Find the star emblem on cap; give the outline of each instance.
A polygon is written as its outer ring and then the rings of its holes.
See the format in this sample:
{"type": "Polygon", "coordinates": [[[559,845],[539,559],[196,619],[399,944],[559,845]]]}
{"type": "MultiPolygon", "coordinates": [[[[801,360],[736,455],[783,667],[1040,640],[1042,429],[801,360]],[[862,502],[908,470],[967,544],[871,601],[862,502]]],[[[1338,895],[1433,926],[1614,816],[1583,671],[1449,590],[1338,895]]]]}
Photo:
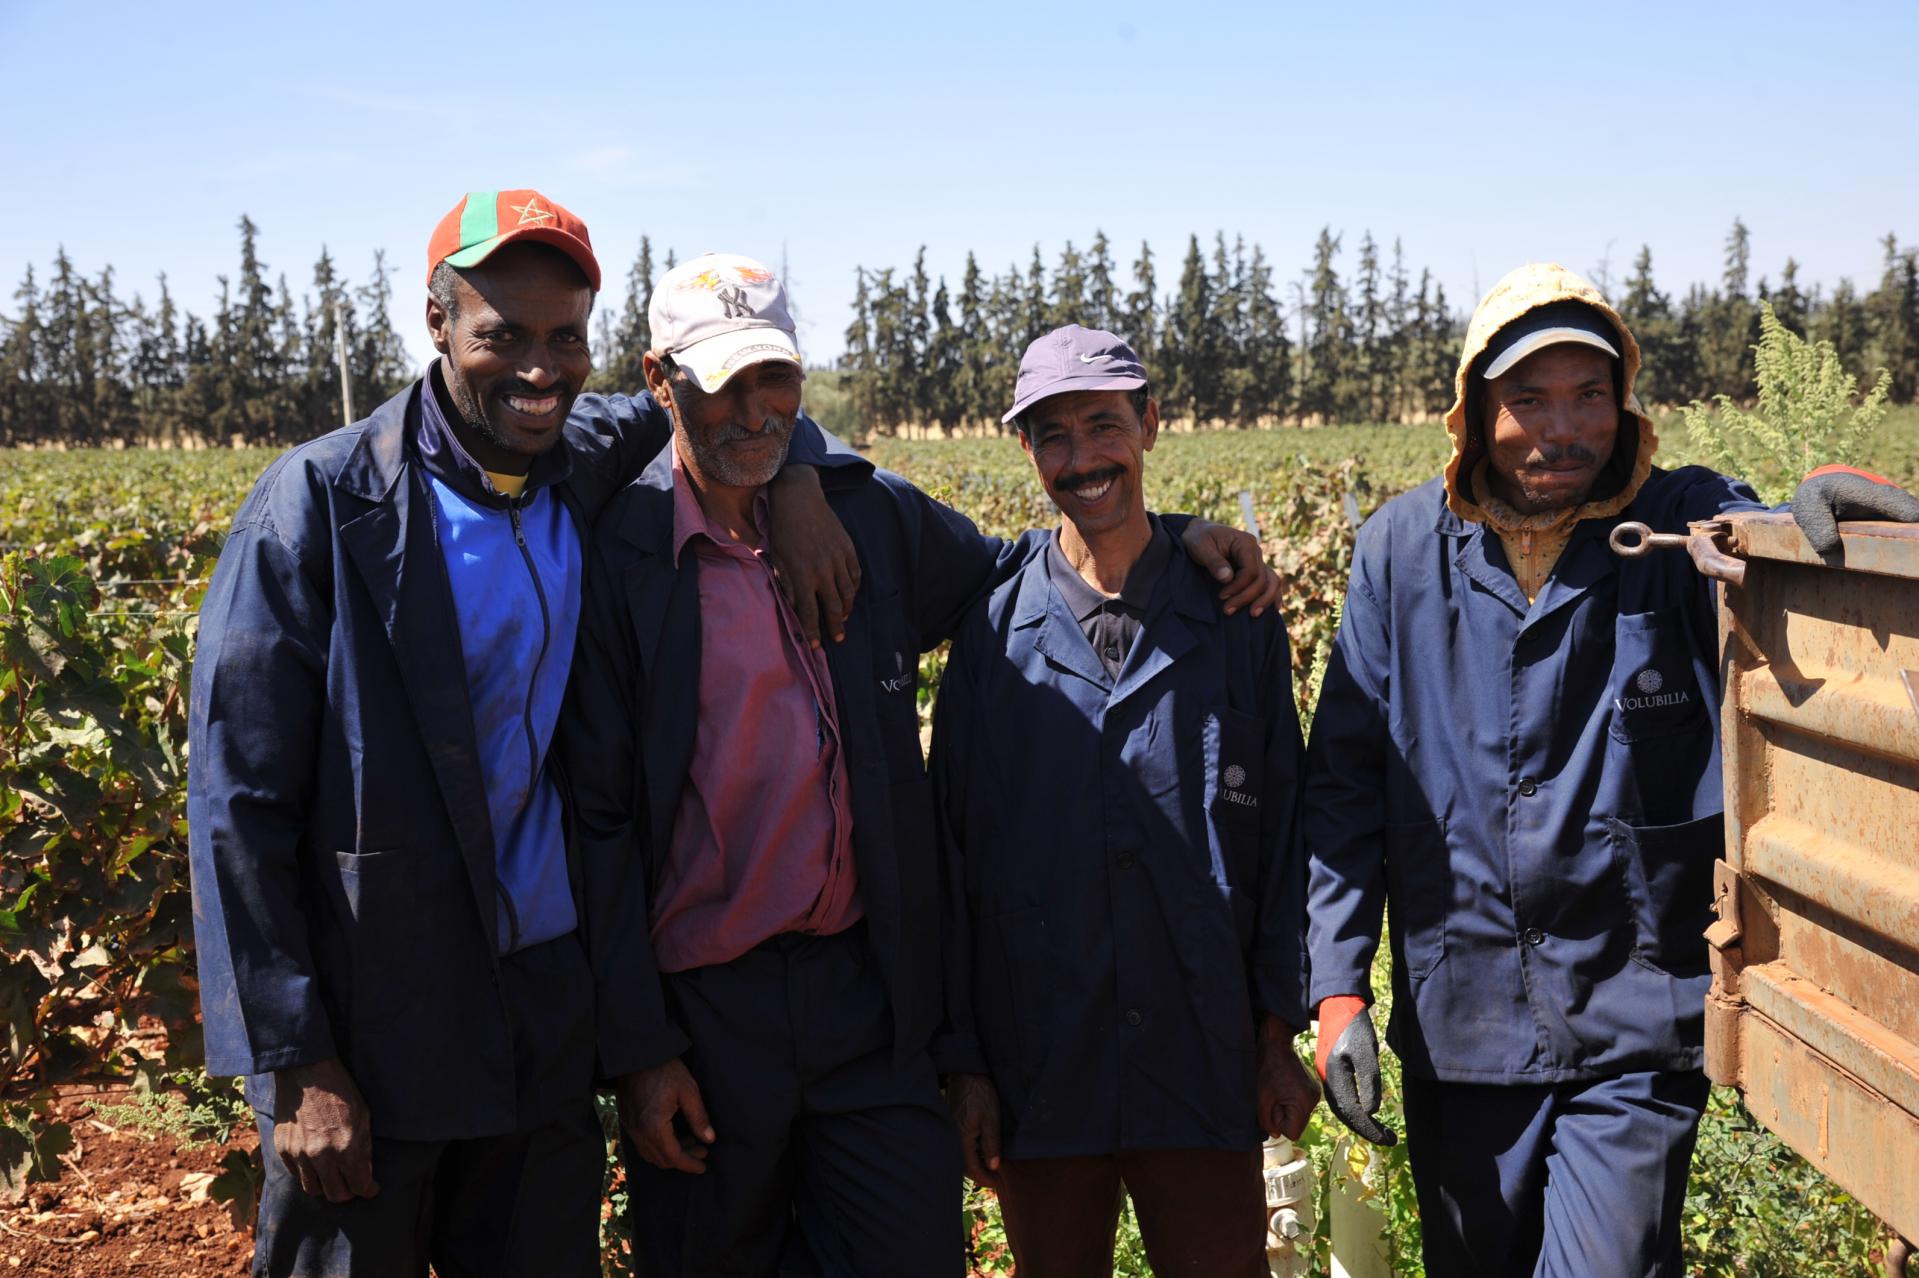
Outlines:
{"type": "Polygon", "coordinates": [[[525,225],[530,222],[542,226],[545,221],[556,217],[555,213],[538,207],[537,197],[530,197],[525,205],[508,205],[521,216],[517,225],[525,225]]]}

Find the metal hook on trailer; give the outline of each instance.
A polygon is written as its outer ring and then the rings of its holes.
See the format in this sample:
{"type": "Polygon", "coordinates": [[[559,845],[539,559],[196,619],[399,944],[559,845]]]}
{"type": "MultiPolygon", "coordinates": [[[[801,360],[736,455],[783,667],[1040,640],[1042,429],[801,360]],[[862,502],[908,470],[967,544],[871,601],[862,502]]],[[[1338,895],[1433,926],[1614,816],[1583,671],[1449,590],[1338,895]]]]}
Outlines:
{"type": "Polygon", "coordinates": [[[1687,550],[1702,573],[1735,586],[1743,586],[1745,574],[1745,562],[1725,549],[1718,539],[1729,530],[1723,520],[1713,520],[1693,523],[1688,534],[1655,533],[1647,524],[1637,521],[1624,521],[1614,527],[1608,537],[1608,544],[1615,554],[1625,558],[1640,558],[1655,550],[1668,549],[1687,550]]]}

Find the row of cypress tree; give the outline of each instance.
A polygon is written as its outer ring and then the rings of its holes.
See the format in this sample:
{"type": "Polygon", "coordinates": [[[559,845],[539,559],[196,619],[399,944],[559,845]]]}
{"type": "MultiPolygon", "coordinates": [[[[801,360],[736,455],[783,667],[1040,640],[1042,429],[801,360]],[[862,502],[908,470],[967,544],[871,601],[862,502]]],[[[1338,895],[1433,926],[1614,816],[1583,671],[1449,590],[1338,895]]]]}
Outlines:
{"type": "MultiPolygon", "coordinates": [[[[1370,231],[1361,238],[1351,270],[1342,274],[1342,237],[1322,229],[1305,272],[1282,285],[1261,247],[1216,233],[1209,253],[1191,236],[1173,288],[1160,292],[1151,248],[1142,243],[1127,282],[1117,280],[1107,238],[1097,232],[1086,252],[1068,243],[1049,271],[1037,245],[1029,265],[987,278],[969,253],[957,297],[944,279],[928,280],[923,248],[910,269],[861,269],[843,363],[851,401],[866,429],[884,433],[904,427],[993,428],[1011,397],[1018,356],[1032,339],[1067,321],[1111,329],[1126,337],[1147,363],[1165,413],[1202,423],[1246,427],[1284,423],[1417,420],[1438,415],[1450,404],[1463,320],[1429,270],[1410,272],[1399,240],[1385,259],[1370,231]]],[[[1868,294],[1843,279],[1828,292],[1800,281],[1798,263],[1788,257],[1777,281],[1753,277],[1749,231],[1736,219],[1725,243],[1724,270],[1718,287],[1695,284],[1676,297],[1657,288],[1649,246],[1641,248],[1623,282],[1604,266],[1589,273],[1635,331],[1646,357],[1638,389],[1651,404],[1677,404],[1721,394],[1750,397],[1761,300],[1802,336],[1832,341],[1848,369],[1868,385],[1885,368],[1898,403],[1919,396],[1919,250],[1885,236],[1881,279],[1868,294]]]]}
{"type": "Polygon", "coordinates": [[[179,306],[163,273],[154,299],[119,297],[113,268],[85,276],[62,249],[43,279],[30,267],[14,296],[15,314],[0,317],[0,445],[63,445],[226,443],[277,444],[313,437],[341,423],[342,403],[336,329],[343,327],[353,406],[362,415],[413,376],[412,363],[391,320],[391,269],[377,251],[368,276],[356,285],[324,248],[313,266],[311,288],[296,300],[283,271],[272,280],[257,251],[258,227],[242,216],[238,273],[221,276],[214,315],[203,319],[179,306]]]}
{"type": "MultiPolygon", "coordinates": [[[[1305,271],[1283,281],[1261,246],[1216,232],[1209,249],[1191,235],[1172,287],[1162,290],[1159,262],[1145,242],[1123,274],[1103,232],[1083,250],[1068,242],[1050,265],[1037,245],[1029,262],[989,276],[970,252],[956,290],[928,273],[923,247],[910,267],[857,268],[853,314],[837,364],[840,395],[854,429],[883,434],[906,429],[994,429],[1011,396],[1018,356],[1033,338],[1068,321],[1122,333],[1144,358],[1167,415],[1237,428],[1290,423],[1423,420],[1447,407],[1464,317],[1429,270],[1411,271],[1398,240],[1386,255],[1368,231],[1345,270],[1343,234],[1320,232],[1305,271]]],[[[258,227],[242,216],[237,274],[221,277],[217,310],[205,320],[178,307],[163,274],[155,301],[120,299],[111,267],[88,277],[61,251],[44,281],[29,267],[10,316],[0,316],[0,445],[217,442],[276,444],[312,437],[341,421],[336,328],[344,328],[352,403],[362,414],[415,374],[390,315],[390,268],[377,251],[369,275],[356,286],[324,249],[313,267],[310,289],[295,299],[283,271],[272,284],[257,251],[258,227]]],[[[1669,295],[1655,284],[1650,248],[1642,247],[1623,282],[1603,267],[1589,272],[1634,328],[1646,355],[1641,394],[1658,405],[1750,392],[1759,303],[1767,300],[1790,329],[1834,344],[1848,369],[1868,384],[1885,368],[1897,403],[1919,398],[1919,249],[1885,236],[1881,277],[1868,292],[1843,279],[1830,289],[1803,284],[1790,257],[1775,281],[1753,277],[1750,233],[1736,219],[1726,241],[1721,281],[1669,295]]],[[[596,322],[594,389],[639,387],[641,357],[652,343],[646,315],[656,271],[651,242],[643,236],[619,309],[602,309],[596,322]]]]}

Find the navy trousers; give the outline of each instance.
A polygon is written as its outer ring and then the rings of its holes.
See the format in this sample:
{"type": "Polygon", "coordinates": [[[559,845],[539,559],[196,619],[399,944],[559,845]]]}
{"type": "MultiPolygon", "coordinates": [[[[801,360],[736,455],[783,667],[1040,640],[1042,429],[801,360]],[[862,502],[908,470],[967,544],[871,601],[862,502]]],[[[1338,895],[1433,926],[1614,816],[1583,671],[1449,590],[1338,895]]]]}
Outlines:
{"type": "Polygon", "coordinates": [[[1404,1078],[1406,1138],[1419,1203],[1425,1263],[1430,1278],[1651,1278],[1682,1274],[1681,1215],[1689,1164],[1709,1086],[1699,1071],[1636,1073],[1570,1084],[1518,1086],[1448,1083],[1404,1078]]]}
{"type": "Polygon", "coordinates": [[[607,1143],[592,1098],[594,1051],[591,973],[577,935],[568,935],[502,958],[500,966],[502,993],[513,1028],[520,1122],[513,1132],[443,1142],[383,1139],[375,1119],[372,1168],[378,1194],[337,1204],[305,1193],[273,1152],[274,1120],[258,1114],[265,1171],[252,1272],[255,1278],[427,1278],[429,1264],[439,1278],[597,1278],[600,1272],[598,1236],[607,1143]]]}
{"type": "Polygon", "coordinates": [[[832,937],[776,936],[734,961],[665,976],[669,1009],[693,1042],[684,1060],[699,1086],[716,1136],[702,1175],[660,1170],[626,1149],[636,1268],[646,1278],[767,1278],[775,1274],[815,1272],[834,1278],[961,1278],[964,1253],[959,1145],[930,1058],[923,1051],[902,1065],[893,1062],[891,1010],[861,924],[832,937]]]}

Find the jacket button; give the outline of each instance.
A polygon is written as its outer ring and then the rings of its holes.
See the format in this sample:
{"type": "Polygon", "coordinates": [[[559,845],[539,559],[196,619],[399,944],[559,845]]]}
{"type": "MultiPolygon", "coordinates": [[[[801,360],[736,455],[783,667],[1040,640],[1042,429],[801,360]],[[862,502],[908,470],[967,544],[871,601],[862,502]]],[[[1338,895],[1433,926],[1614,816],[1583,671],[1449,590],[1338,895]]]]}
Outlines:
{"type": "Polygon", "coordinates": [[[1121,852],[1116,859],[1117,868],[1124,870],[1132,868],[1136,862],[1135,855],[1131,852],[1121,852]]]}
{"type": "Polygon", "coordinates": [[[1125,1019],[1128,1025],[1137,1027],[1142,1024],[1143,1019],[1142,1015],[1138,1009],[1128,1009],[1125,1014],[1125,1019]]]}
{"type": "Polygon", "coordinates": [[[1523,940],[1527,945],[1536,947],[1542,944],[1545,938],[1543,932],[1537,928],[1528,928],[1523,934],[1523,940]]]}
{"type": "Polygon", "coordinates": [[[1520,779],[1517,789],[1520,795],[1530,797],[1534,795],[1538,788],[1537,780],[1528,776],[1520,779]]]}

